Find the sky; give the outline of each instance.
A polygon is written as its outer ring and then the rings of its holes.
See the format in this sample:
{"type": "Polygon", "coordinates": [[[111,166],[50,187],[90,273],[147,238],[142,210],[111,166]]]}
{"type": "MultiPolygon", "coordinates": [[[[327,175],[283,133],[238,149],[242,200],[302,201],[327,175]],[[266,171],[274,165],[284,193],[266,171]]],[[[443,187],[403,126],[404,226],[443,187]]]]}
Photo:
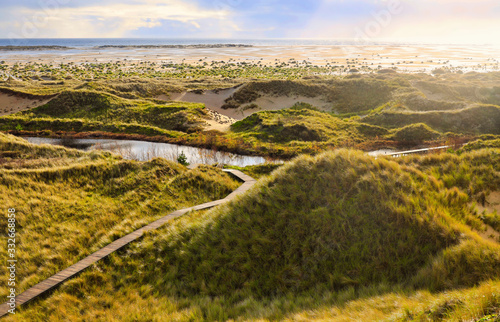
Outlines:
{"type": "Polygon", "coordinates": [[[495,0],[266,0],[51,0],[0,0],[0,38],[176,38],[219,38],[242,39],[290,38],[355,39],[362,41],[381,40],[411,42],[449,43],[485,43],[500,44],[500,1],[495,0]]]}

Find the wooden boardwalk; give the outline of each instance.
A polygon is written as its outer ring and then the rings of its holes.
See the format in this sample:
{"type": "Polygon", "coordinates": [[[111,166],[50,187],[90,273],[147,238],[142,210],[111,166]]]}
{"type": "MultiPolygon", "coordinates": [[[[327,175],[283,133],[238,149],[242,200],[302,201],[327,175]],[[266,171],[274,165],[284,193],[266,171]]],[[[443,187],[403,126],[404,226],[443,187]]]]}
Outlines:
{"type": "MultiPolygon", "coordinates": [[[[78,274],[96,262],[141,237],[144,232],[155,230],[171,220],[194,210],[201,210],[211,208],[227,202],[250,189],[255,184],[256,180],[238,170],[222,170],[230,173],[239,179],[244,182],[239,188],[225,198],[220,200],[214,201],[175,211],[111,243],[73,265],[65,269],[16,296],[16,308],[25,303],[30,301],[44,293],[54,288],[66,280],[71,278],[78,274]]],[[[10,308],[7,302],[0,306],[0,317],[5,316],[10,308]]]]}
{"type": "Polygon", "coordinates": [[[399,157],[408,155],[413,154],[423,154],[435,151],[441,150],[445,150],[454,147],[452,146],[439,146],[441,147],[437,147],[420,149],[405,151],[396,152],[392,153],[385,154],[385,155],[395,157],[399,157]]]}

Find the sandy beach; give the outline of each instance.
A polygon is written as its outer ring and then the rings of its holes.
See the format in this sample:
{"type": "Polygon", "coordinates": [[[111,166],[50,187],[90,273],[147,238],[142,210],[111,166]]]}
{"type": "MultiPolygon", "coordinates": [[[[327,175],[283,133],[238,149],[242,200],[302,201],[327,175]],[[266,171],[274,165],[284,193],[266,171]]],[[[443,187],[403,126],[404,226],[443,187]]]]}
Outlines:
{"type": "Polygon", "coordinates": [[[499,69],[500,53],[500,48],[490,47],[427,45],[391,45],[377,46],[373,45],[361,46],[339,46],[301,45],[299,46],[263,46],[241,47],[199,48],[131,48],[74,49],[37,51],[0,51],[0,60],[10,65],[36,62],[44,64],[77,63],[102,63],[119,61],[131,64],[144,61],[159,63],[183,63],[195,65],[200,65],[223,61],[232,64],[258,63],[268,66],[272,66],[284,63],[294,64],[307,62],[313,65],[322,66],[348,66],[354,68],[395,68],[401,71],[412,72],[427,72],[437,67],[458,68],[465,71],[493,71],[499,69]]]}

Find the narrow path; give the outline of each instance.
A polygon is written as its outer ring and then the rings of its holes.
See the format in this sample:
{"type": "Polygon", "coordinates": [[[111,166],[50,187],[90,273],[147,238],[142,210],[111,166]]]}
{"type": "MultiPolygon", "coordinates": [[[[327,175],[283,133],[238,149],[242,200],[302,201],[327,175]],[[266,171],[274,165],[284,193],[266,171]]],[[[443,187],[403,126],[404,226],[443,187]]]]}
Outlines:
{"type": "Polygon", "coordinates": [[[385,154],[385,155],[395,157],[399,157],[408,155],[412,154],[416,154],[427,153],[433,151],[441,150],[445,150],[449,148],[450,148],[454,147],[450,145],[446,146],[444,146],[428,148],[412,150],[407,151],[403,151],[392,153],[385,154]]]}
{"type": "MultiPolygon", "coordinates": [[[[233,175],[244,182],[240,187],[225,198],[191,207],[175,211],[113,242],[90,255],[73,265],[65,269],[16,296],[16,308],[25,303],[30,301],[44,293],[54,288],[63,282],[75,276],[96,262],[141,237],[145,232],[157,229],[172,219],[179,217],[193,210],[201,210],[211,208],[229,201],[235,197],[247,191],[255,184],[256,180],[238,170],[222,170],[233,175]]],[[[0,306],[0,317],[5,316],[11,308],[7,302],[0,306]]]]}

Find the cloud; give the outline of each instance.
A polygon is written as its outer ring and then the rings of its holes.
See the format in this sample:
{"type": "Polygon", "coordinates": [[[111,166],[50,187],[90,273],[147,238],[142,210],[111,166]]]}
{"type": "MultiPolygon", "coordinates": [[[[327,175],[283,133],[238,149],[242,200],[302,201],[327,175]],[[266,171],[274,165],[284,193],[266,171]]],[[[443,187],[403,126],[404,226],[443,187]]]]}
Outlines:
{"type": "Polygon", "coordinates": [[[409,41],[472,42],[499,42],[494,38],[494,31],[500,29],[500,5],[497,0],[313,0],[167,0],[19,0],[0,4],[0,35],[25,38],[44,37],[135,37],[262,38],[355,38],[359,30],[365,31],[371,28],[370,38],[409,41]],[[377,14],[385,10],[393,2],[398,2],[404,10],[398,14],[391,14],[389,23],[381,23],[377,14]],[[56,7],[49,3],[60,3],[56,7]]]}
{"type": "Polygon", "coordinates": [[[8,25],[12,26],[10,32],[18,35],[22,38],[41,37],[127,37],[135,30],[142,28],[151,28],[160,27],[164,21],[177,21],[183,23],[188,23],[200,29],[199,21],[205,19],[220,20],[229,19],[227,10],[203,9],[194,4],[177,0],[145,0],[139,1],[118,2],[110,1],[104,4],[88,4],[77,7],[60,6],[45,9],[32,7],[13,7],[9,9],[13,14],[0,28],[8,25]]]}

